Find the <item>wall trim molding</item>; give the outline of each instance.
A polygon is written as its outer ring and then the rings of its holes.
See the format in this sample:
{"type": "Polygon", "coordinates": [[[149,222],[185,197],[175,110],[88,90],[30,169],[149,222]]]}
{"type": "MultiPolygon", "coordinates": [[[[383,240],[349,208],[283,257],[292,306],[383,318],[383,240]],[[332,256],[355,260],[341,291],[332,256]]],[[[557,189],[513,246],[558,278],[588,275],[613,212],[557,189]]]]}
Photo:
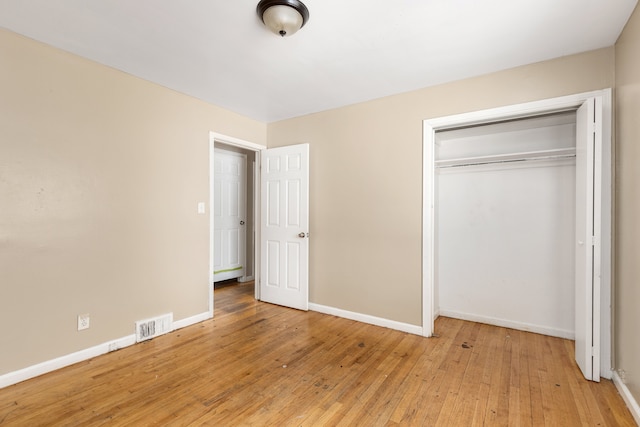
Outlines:
{"type": "Polygon", "coordinates": [[[620,376],[617,371],[613,371],[613,381],[621,396],[626,404],[637,424],[640,425],[640,405],[635,399],[626,385],[620,376]]]}
{"type": "Polygon", "coordinates": [[[69,354],[34,365],[15,371],[0,376],[0,389],[32,378],[33,378],[101,355],[135,344],[136,340],[135,334],[129,335],[69,354]]]}
{"type": "Polygon", "coordinates": [[[417,335],[422,335],[423,331],[421,326],[413,325],[364,314],[313,303],[309,302],[309,310],[357,321],[365,323],[388,328],[417,335]]]}
{"type": "MultiPolygon", "coordinates": [[[[53,359],[36,364],[19,370],[0,375],[0,388],[7,387],[18,383],[83,361],[136,344],[136,338],[135,333],[110,341],[53,359]]],[[[170,332],[201,322],[210,318],[209,313],[205,312],[197,315],[173,322],[172,328],[170,332]]]]}
{"type": "Polygon", "coordinates": [[[173,327],[171,332],[189,326],[193,325],[212,318],[208,311],[190,317],[173,322],[173,327]]]}

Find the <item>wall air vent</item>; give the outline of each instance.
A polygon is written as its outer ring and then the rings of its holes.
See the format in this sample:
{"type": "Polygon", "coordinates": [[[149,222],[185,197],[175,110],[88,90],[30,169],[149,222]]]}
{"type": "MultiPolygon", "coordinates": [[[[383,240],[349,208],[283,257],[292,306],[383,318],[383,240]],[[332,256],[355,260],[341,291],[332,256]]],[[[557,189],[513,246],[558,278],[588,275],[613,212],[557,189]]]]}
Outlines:
{"type": "Polygon", "coordinates": [[[172,330],[173,314],[171,313],[170,313],[157,317],[136,322],[136,342],[139,342],[151,339],[157,336],[170,332],[172,330]]]}

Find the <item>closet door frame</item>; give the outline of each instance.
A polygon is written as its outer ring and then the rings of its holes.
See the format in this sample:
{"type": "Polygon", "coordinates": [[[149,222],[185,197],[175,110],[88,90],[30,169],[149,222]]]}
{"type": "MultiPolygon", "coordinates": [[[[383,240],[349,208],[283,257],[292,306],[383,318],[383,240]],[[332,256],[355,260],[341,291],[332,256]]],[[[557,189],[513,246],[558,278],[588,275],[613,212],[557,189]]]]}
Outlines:
{"type": "Polygon", "coordinates": [[[601,263],[600,322],[601,326],[600,355],[601,376],[610,379],[612,374],[611,352],[612,344],[612,313],[611,309],[612,297],[612,265],[611,261],[612,239],[612,196],[613,192],[612,165],[612,89],[595,91],[462,114],[423,120],[423,236],[422,285],[422,334],[427,337],[434,336],[434,320],[438,315],[435,304],[435,238],[436,234],[435,209],[435,132],[461,126],[471,126],[512,119],[523,118],[569,110],[577,110],[587,99],[598,98],[602,99],[602,150],[601,165],[603,173],[600,189],[602,194],[600,210],[601,217],[601,263]]]}

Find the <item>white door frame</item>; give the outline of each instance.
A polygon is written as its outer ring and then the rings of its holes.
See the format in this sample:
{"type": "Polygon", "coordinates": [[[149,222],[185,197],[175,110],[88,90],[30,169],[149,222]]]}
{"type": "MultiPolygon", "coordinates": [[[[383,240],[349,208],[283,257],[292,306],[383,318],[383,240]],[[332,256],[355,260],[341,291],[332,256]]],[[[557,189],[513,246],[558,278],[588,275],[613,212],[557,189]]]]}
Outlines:
{"type": "MultiPolygon", "coordinates": [[[[214,188],[215,142],[244,149],[249,151],[258,152],[267,148],[266,146],[226,135],[210,131],[209,136],[209,223],[210,230],[209,245],[209,257],[208,308],[209,318],[213,318],[214,312],[214,276],[213,272],[214,266],[214,217],[212,208],[214,201],[214,188]]],[[[259,209],[255,209],[259,204],[259,190],[254,187],[254,231],[255,235],[260,237],[260,214],[259,209]]],[[[254,277],[259,277],[260,269],[259,263],[260,257],[260,250],[259,245],[254,245],[254,277]]],[[[257,165],[256,170],[260,170],[259,166],[260,156],[255,156],[257,165]]],[[[259,287],[256,285],[256,298],[258,298],[259,287]]]]}
{"type": "Polygon", "coordinates": [[[533,116],[577,108],[590,98],[601,97],[603,102],[602,155],[603,174],[602,179],[602,207],[611,207],[602,211],[602,250],[601,293],[600,297],[601,307],[601,377],[611,378],[612,319],[611,256],[612,236],[611,232],[613,183],[612,176],[612,94],[611,89],[595,91],[532,102],[443,117],[423,120],[423,235],[422,250],[423,254],[422,267],[422,335],[428,337],[434,334],[435,304],[435,279],[434,275],[435,257],[435,177],[434,152],[435,132],[454,127],[475,125],[489,122],[533,116]]]}

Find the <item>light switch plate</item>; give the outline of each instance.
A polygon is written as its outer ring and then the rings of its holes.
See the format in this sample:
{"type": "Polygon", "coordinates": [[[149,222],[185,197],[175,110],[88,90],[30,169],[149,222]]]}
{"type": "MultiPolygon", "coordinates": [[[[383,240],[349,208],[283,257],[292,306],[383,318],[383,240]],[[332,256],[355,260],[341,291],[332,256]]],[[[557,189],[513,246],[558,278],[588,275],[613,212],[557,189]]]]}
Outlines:
{"type": "Polygon", "coordinates": [[[199,202],[197,206],[198,215],[199,214],[204,214],[205,212],[205,203],[203,202],[199,202]]]}

